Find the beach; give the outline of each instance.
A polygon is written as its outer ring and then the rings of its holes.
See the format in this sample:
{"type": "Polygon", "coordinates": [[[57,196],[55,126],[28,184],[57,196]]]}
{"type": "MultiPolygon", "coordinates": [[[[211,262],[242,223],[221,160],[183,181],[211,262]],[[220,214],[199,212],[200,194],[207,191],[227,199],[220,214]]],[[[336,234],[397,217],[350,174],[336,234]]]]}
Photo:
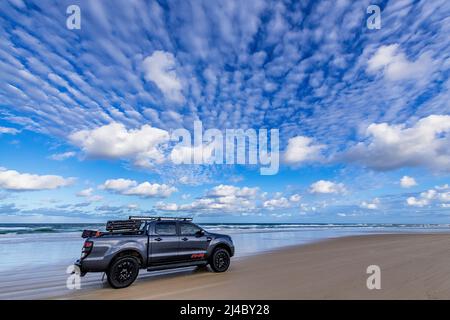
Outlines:
{"type": "Polygon", "coordinates": [[[106,287],[73,294],[63,298],[86,299],[249,299],[450,299],[450,234],[387,234],[377,235],[351,236],[281,249],[234,261],[229,271],[220,275],[206,270],[186,271],[141,279],[127,289],[116,290],[106,287]],[[365,282],[369,276],[366,272],[368,265],[378,265],[381,270],[381,289],[368,290],[365,282]]]}

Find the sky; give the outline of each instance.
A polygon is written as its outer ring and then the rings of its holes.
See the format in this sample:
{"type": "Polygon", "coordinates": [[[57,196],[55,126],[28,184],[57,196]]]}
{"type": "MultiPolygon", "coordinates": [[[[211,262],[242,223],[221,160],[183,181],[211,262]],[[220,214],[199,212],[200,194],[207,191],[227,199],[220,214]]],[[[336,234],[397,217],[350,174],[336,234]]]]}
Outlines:
{"type": "Polygon", "coordinates": [[[194,216],[198,222],[448,223],[450,214],[450,37],[450,3],[444,0],[426,1],[315,1],[216,1],[212,0],[172,1],[48,1],[2,0],[0,6],[0,222],[97,222],[136,215],[194,216]],[[198,122],[205,128],[224,133],[229,129],[279,130],[279,165],[276,174],[262,175],[259,164],[179,164],[174,159],[191,159],[196,149],[208,154],[210,145],[177,148],[171,137],[175,130],[184,129],[191,133],[198,122]],[[368,28],[368,5],[379,5],[381,28],[368,28]],[[79,7],[80,28],[67,28],[74,11],[66,11],[71,4],[79,7]]]}

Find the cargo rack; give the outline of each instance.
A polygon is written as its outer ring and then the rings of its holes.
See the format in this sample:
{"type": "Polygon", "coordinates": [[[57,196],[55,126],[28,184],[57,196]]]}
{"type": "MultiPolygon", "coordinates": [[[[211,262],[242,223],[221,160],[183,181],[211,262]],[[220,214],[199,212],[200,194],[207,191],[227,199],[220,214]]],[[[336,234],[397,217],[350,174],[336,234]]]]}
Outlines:
{"type": "Polygon", "coordinates": [[[116,220],[114,221],[108,221],[106,225],[106,230],[111,232],[116,231],[136,231],[140,230],[141,225],[143,221],[137,220],[116,220]]]}
{"type": "Polygon", "coordinates": [[[146,220],[155,221],[168,220],[187,221],[191,221],[194,219],[191,217],[167,217],[149,216],[129,216],[129,220],[135,220],[148,221],[146,220]]]}
{"type": "Polygon", "coordinates": [[[192,218],[186,217],[168,217],[146,216],[129,216],[129,220],[122,220],[108,221],[106,225],[106,230],[111,232],[114,231],[137,231],[141,229],[141,226],[144,221],[174,221],[172,220],[179,221],[192,221],[192,218]]]}

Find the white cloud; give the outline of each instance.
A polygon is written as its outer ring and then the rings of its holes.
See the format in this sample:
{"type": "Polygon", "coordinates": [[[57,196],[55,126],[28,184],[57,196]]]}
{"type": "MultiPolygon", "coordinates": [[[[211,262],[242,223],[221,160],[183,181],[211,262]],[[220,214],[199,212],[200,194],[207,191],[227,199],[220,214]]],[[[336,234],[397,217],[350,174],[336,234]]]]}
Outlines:
{"type": "Polygon", "coordinates": [[[303,203],[301,203],[300,206],[300,211],[301,209],[300,213],[303,215],[309,214],[307,213],[309,212],[314,212],[318,209],[314,206],[313,206],[303,203]]]}
{"type": "Polygon", "coordinates": [[[251,211],[256,208],[254,201],[250,199],[240,197],[232,196],[222,197],[210,198],[206,197],[198,199],[189,204],[184,204],[179,206],[179,210],[196,211],[194,210],[207,211],[217,211],[228,212],[251,211]]]}
{"type": "Polygon", "coordinates": [[[66,152],[64,153],[54,154],[50,156],[50,159],[58,161],[62,161],[75,156],[77,154],[74,152],[66,152]]]}
{"type": "Polygon", "coordinates": [[[342,217],[355,217],[359,215],[356,213],[337,213],[337,216],[342,217]]]}
{"type": "Polygon", "coordinates": [[[418,199],[414,197],[410,197],[408,198],[407,199],[407,203],[409,206],[413,206],[422,207],[429,204],[429,201],[426,199],[418,199]]]}
{"type": "Polygon", "coordinates": [[[65,178],[60,176],[54,175],[40,175],[25,173],[20,173],[14,170],[8,170],[4,168],[0,168],[0,188],[10,190],[19,191],[48,190],[68,186],[74,183],[75,178],[65,178]]]}
{"type": "Polygon", "coordinates": [[[409,188],[415,186],[417,186],[417,183],[413,177],[405,176],[404,176],[400,179],[400,183],[401,187],[405,188],[409,188]]]}
{"type": "Polygon", "coordinates": [[[292,195],[288,198],[282,195],[282,193],[276,193],[274,198],[272,199],[267,200],[263,202],[262,207],[268,209],[268,210],[283,209],[291,208],[299,203],[302,197],[298,194],[294,194],[292,195]]]}
{"type": "Polygon", "coordinates": [[[146,57],[143,62],[144,73],[146,81],[152,81],[161,91],[167,99],[177,102],[183,102],[184,98],[182,92],[182,84],[175,71],[176,61],[172,53],[157,50],[150,56],[146,57]]]}
{"type": "Polygon", "coordinates": [[[292,214],[290,213],[283,213],[279,214],[277,213],[273,213],[269,216],[276,218],[285,218],[292,217],[292,214]]]}
{"type": "Polygon", "coordinates": [[[221,145],[221,141],[216,141],[208,144],[204,143],[197,146],[186,146],[178,145],[173,148],[170,153],[169,157],[171,161],[175,164],[190,164],[194,163],[194,157],[196,154],[200,154],[202,163],[212,163],[216,160],[221,163],[223,159],[216,159],[214,153],[216,147],[221,145]]]}
{"type": "Polygon", "coordinates": [[[103,197],[99,195],[95,195],[93,194],[94,190],[93,188],[89,188],[82,190],[75,194],[77,195],[75,196],[87,198],[88,201],[91,202],[97,202],[103,200],[103,197]]]}
{"type": "Polygon", "coordinates": [[[158,197],[163,198],[168,197],[174,192],[178,191],[175,187],[164,184],[145,182],[138,184],[135,180],[121,179],[110,179],[104,182],[100,187],[102,189],[112,191],[124,195],[133,195],[143,197],[158,197]]]}
{"type": "Polygon", "coordinates": [[[179,182],[182,184],[189,184],[190,179],[189,178],[188,176],[183,176],[179,178],[179,182]]]}
{"type": "Polygon", "coordinates": [[[441,202],[450,202],[450,192],[446,192],[442,193],[439,193],[438,198],[441,202]]]}
{"type": "Polygon", "coordinates": [[[19,130],[15,128],[5,127],[0,126],[0,135],[5,134],[10,134],[15,135],[20,132],[19,130]]]}
{"type": "Polygon", "coordinates": [[[442,186],[434,188],[421,193],[418,197],[409,197],[406,201],[408,205],[413,206],[422,207],[430,205],[434,203],[440,203],[443,208],[442,204],[450,203],[450,191],[446,191],[449,189],[444,187],[447,185],[442,186]]]}
{"type": "Polygon", "coordinates": [[[416,61],[409,61],[405,54],[400,50],[398,44],[391,44],[393,45],[381,46],[369,60],[368,62],[367,71],[370,73],[374,73],[380,70],[383,70],[385,78],[392,81],[408,79],[419,79],[424,78],[434,71],[434,64],[429,54],[427,53],[422,54],[416,61]]]}
{"type": "Polygon", "coordinates": [[[164,211],[177,211],[179,210],[179,206],[175,203],[168,203],[158,202],[155,206],[156,209],[164,211]]]}
{"type": "Polygon", "coordinates": [[[299,164],[305,162],[317,160],[321,158],[320,151],[326,146],[322,145],[314,145],[312,139],[308,137],[302,136],[296,136],[288,140],[288,144],[284,154],[284,161],[289,164],[299,164]]]}
{"type": "Polygon", "coordinates": [[[363,201],[360,206],[363,208],[371,210],[375,210],[378,209],[380,202],[381,201],[377,198],[376,198],[371,201],[373,202],[369,202],[363,201]]]}
{"type": "Polygon", "coordinates": [[[301,195],[297,194],[293,194],[295,195],[291,195],[289,199],[292,202],[299,202],[301,199],[301,195]]]}
{"type": "Polygon", "coordinates": [[[88,188],[83,190],[82,190],[77,193],[76,195],[80,197],[88,197],[92,196],[93,190],[93,188],[88,188]]]}
{"type": "Polygon", "coordinates": [[[89,201],[93,202],[97,202],[103,200],[103,196],[97,195],[93,195],[89,197],[89,201]]]}
{"type": "Polygon", "coordinates": [[[420,194],[421,198],[429,200],[435,199],[438,195],[438,192],[436,190],[432,189],[429,190],[424,192],[423,192],[420,194]]]}
{"type": "Polygon", "coordinates": [[[144,125],[137,129],[132,129],[128,130],[122,123],[113,123],[90,130],[82,130],[74,133],[69,136],[69,140],[75,145],[81,148],[84,153],[90,157],[121,159],[130,159],[134,161],[134,164],[141,166],[150,166],[153,162],[160,163],[164,161],[164,156],[160,149],[160,145],[169,141],[169,135],[167,131],[152,127],[149,125],[144,125]]]}
{"type": "Polygon", "coordinates": [[[445,184],[441,186],[435,186],[435,189],[438,190],[448,190],[450,189],[450,185],[449,184],[445,184]]]}
{"type": "Polygon", "coordinates": [[[368,62],[368,66],[367,68],[369,72],[372,72],[384,67],[392,63],[393,59],[398,48],[398,44],[392,44],[394,45],[381,46],[369,60],[368,62]]]}
{"type": "Polygon", "coordinates": [[[408,127],[404,125],[390,125],[386,123],[376,124],[372,124],[367,128],[366,133],[369,141],[359,143],[347,152],[346,158],[351,161],[359,162],[371,168],[379,170],[390,170],[405,167],[425,166],[435,170],[450,171],[450,115],[432,115],[421,119],[414,126],[408,127]]]}
{"type": "Polygon", "coordinates": [[[254,198],[257,194],[259,190],[259,188],[242,187],[242,188],[231,185],[222,185],[222,184],[215,187],[209,192],[208,193],[209,196],[214,197],[219,197],[234,196],[239,197],[254,198]]]}
{"type": "Polygon", "coordinates": [[[110,190],[118,192],[123,191],[129,188],[133,187],[137,185],[137,181],[126,179],[120,178],[118,179],[109,179],[104,182],[100,187],[102,189],[110,190]]]}
{"type": "Polygon", "coordinates": [[[280,197],[282,198],[272,199],[268,200],[263,203],[263,207],[269,209],[269,210],[273,210],[277,208],[289,208],[291,205],[290,201],[286,198],[284,197],[280,197]]]}
{"type": "Polygon", "coordinates": [[[310,185],[310,192],[313,193],[329,194],[344,193],[345,191],[345,186],[341,183],[335,183],[331,181],[324,180],[320,180],[310,185]]]}
{"type": "Polygon", "coordinates": [[[194,200],[193,202],[186,204],[164,203],[160,202],[154,207],[159,210],[176,211],[200,211],[211,212],[215,211],[232,213],[237,212],[247,212],[254,211],[257,207],[256,199],[258,195],[258,188],[242,187],[243,188],[230,185],[219,185],[206,192],[204,196],[194,200]]]}
{"type": "Polygon", "coordinates": [[[175,187],[164,184],[151,183],[147,182],[140,183],[136,186],[126,190],[122,191],[122,194],[127,195],[134,195],[144,197],[169,197],[173,193],[177,191],[175,187]]]}

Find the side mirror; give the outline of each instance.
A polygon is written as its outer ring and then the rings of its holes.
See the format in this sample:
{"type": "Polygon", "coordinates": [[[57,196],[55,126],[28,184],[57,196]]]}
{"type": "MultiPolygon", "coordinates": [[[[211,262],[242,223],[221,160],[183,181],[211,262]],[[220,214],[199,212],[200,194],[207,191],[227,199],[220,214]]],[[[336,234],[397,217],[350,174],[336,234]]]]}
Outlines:
{"type": "Polygon", "coordinates": [[[205,234],[203,230],[200,230],[196,232],[195,235],[196,237],[200,237],[204,235],[205,234]]]}

